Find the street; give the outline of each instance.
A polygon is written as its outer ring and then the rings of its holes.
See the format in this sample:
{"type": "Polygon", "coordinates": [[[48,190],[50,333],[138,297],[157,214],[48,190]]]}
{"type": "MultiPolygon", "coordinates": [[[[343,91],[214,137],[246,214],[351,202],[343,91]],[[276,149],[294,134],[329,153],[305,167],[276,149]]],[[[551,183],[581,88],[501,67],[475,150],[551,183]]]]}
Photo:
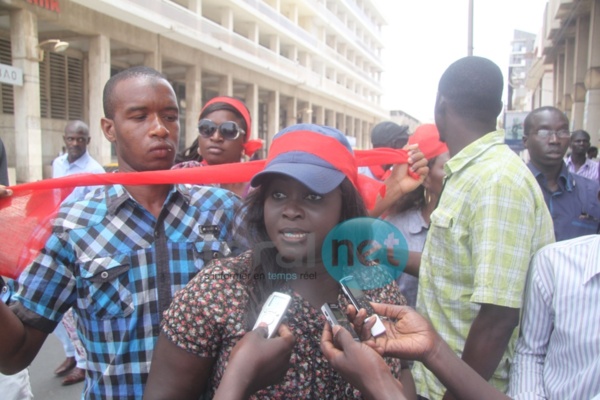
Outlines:
{"type": "Polygon", "coordinates": [[[64,360],[65,356],[62,346],[58,339],[52,334],[50,334],[40,352],[32,364],[29,369],[32,389],[35,399],[48,400],[75,400],[80,399],[83,388],[83,382],[81,383],[69,386],[62,386],[61,383],[63,378],[55,376],[53,372],[56,367],[64,360]]]}

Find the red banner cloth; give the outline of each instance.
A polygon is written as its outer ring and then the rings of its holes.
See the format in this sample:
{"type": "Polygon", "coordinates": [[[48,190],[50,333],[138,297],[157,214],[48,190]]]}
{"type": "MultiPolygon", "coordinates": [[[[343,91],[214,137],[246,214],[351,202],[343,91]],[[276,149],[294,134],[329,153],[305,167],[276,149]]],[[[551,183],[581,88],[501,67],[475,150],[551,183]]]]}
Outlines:
{"type": "MultiPolygon", "coordinates": [[[[172,170],[125,173],[81,174],[11,186],[13,193],[12,197],[0,198],[0,224],[2,235],[0,242],[0,275],[15,278],[33,261],[43,247],[51,232],[53,219],[56,215],[61,203],[72,191],[75,187],[119,184],[125,185],[174,184],[219,184],[247,182],[265,167],[266,160],[172,170]]],[[[356,163],[359,167],[378,164],[399,164],[407,162],[407,154],[404,150],[382,149],[355,151],[356,163]]],[[[368,207],[372,208],[378,194],[384,195],[384,187],[382,183],[359,175],[356,184],[368,207]]]]}

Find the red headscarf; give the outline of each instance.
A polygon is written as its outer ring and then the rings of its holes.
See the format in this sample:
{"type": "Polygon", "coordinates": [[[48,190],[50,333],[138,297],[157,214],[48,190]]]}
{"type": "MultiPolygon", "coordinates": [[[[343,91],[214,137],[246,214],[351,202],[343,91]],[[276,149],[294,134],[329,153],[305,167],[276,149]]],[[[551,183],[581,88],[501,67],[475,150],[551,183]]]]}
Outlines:
{"type": "Polygon", "coordinates": [[[202,109],[200,115],[202,115],[207,107],[212,104],[219,103],[225,103],[235,108],[242,116],[247,127],[243,145],[245,154],[250,157],[258,150],[262,147],[262,140],[258,139],[250,139],[252,123],[249,111],[243,102],[232,97],[226,96],[220,96],[213,98],[206,103],[202,109]]]}
{"type": "Polygon", "coordinates": [[[417,128],[413,135],[409,136],[408,144],[418,144],[419,148],[427,160],[433,159],[441,154],[449,151],[447,145],[443,142],[440,139],[439,133],[435,124],[423,124],[417,128]]]}

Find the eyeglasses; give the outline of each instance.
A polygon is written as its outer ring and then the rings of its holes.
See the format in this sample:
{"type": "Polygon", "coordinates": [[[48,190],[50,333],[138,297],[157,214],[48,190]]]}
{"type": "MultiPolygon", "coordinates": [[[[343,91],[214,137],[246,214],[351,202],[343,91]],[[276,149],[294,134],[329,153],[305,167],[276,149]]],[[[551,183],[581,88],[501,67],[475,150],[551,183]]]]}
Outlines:
{"type": "Polygon", "coordinates": [[[245,131],[239,127],[237,123],[232,121],[226,121],[219,125],[210,120],[206,119],[201,119],[198,124],[198,130],[200,135],[205,138],[211,138],[218,129],[220,134],[223,139],[228,140],[234,140],[238,138],[240,134],[244,135],[245,131]]]}
{"type": "Polygon", "coordinates": [[[548,138],[552,136],[552,135],[556,135],[559,138],[569,138],[571,134],[572,133],[567,130],[560,130],[556,131],[545,129],[539,129],[536,133],[538,137],[544,138],[548,138]]]}
{"type": "Polygon", "coordinates": [[[87,142],[88,138],[86,137],[64,137],[65,142],[69,143],[73,143],[82,144],[87,142]]]}

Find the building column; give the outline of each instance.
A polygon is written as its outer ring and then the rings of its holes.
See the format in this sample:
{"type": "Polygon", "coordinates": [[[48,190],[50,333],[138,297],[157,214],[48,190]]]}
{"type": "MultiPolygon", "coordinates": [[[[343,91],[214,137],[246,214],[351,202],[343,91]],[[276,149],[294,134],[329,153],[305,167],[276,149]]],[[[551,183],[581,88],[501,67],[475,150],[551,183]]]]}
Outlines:
{"type": "Polygon", "coordinates": [[[362,145],[364,133],[363,127],[364,129],[364,123],[359,119],[357,119],[356,122],[356,149],[363,149],[362,145]]]}
{"type": "Polygon", "coordinates": [[[337,125],[339,126],[338,129],[344,133],[346,133],[346,118],[344,114],[342,113],[337,113],[337,125]]]}
{"type": "Polygon", "coordinates": [[[362,145],[362,149],[368,149],[372,148],[370,135],[373,125],[365,121],[363,125],[363,130],[364,132],[362,145]]]}
{"type": "Polygon", "coordinates": [[[589,24],[589,17],[583,18],[579,17],[576,24],[575,43],[573,89],[572,97],[573,101],[570,118],[572,130],[582,129],[583,125],[583,118],[585,103],[585,95],[586,91],[584,81],[588,63],[589,24]]]}
{"type": "Polygon", "coordinates": [[[354,118],[351,116],[348,115],[345,117],[346,129],[344,132],[347,136],[355,137],[354,124],[354,118]]]}
{"type": "Polygon", "coordinates": [[[221,10],[220,21],[222,26],[226,29],[230,31],[233,31],[234,27],[234,18],[232,9],[223,7],[221,10]]]}
{"type": "Polygon", "coordinates": [[[107,36],[99,35],[91,38],[89,44],[89,69],[88,73],[89,93],[89,122],[91,142],[88,149],[92,157],[96,159],[102,166],[111,162],[111,145],[105,137],[101,129],[100,121],[104,116],[102,99],[104,86],[110,77],[110,64],[111,60],[110,49],[110,40],[107,36]]]}
{"type": "Polygon", "coordinates": [[[590,134],[592,145],[600,145],[600,111],[600,80],[600,0],[592,1],[592,7],[590,15],[590,30],[588,52],[589,56],[588,61],[588,68],[585,80],[585,85],[587,90],[585,102],[583,128],[590,134]]]}
{"type": "Polygon", "coordinates": [[[260,35],[260,31],[259,26],[258,24],[254,22],[250,22],[248,27],[248,31],[247,35],[249,40],[256,44],[259,44],[260,35]]]}
{"type": "Polygon", "coordinates": [[[573,79],[574,75],[575,42],[575,38],[567,38],[565,41],[565,48],[564,67],[563,84],[564,88],[563,97],[563,111],[567,114],[565,115],[570,115],[572,107],[573,99],[572,95],[573,91],[574,81],[573,79]]]}
{"type": "Polygon", "coordinates": [[[188,9],[197,15],[200,16],[202,15],[202,0],[189,0],[188,5],[188,9]]]}
{"type": "Polygon", "coordinates": [[[335,113],[333,110],[327,109],[325,111],[325,125],[333,127],[336,127],[335,113]]]}
{"type": "MultiPolygon", "coordinates": [[[[259,107],[259,94],[258,85],[254,83],[251,83],[247,85],[245,100],[245,103],[250,113],[252,124],[251,129],[252,133],[251,138],[260,138],[264,140],[266,139],[259,131],[258,119],[259,107]]],[[[263,146],[264,154],[266,154],[266,147],[267,146],[263,146]]]]}
{"type": "Polygon", "coordinates": [[[564,90],[564,68],[565,64],[564,60],[565,56],[564,51],[557,55],[555,63],[555,85],[555,96],[554,103],[558,109],[564,110],[563,98],[564,90]]]}
{"type": "MultiPolygon", "coordinates": [[[[14,161],[16,169],[16,181],[12,184],[43,180],[41,119],[40,102],[40,84],[38,54],[38,24],[36,15],[24,8],[10,12],[10,26],[12,61],[12,66],[23,70],[23,86],[13,86],[14,94],[14,122],[15,126],[14,139],[14,161]]],[[[10,147],[6,152],[11,153],[10,147]]]]}
{"type": "Polygon", "coordinates": [[[289,126],[296,124],[298,121],[297,122],[298,116],[298,110],[297,112],[298,105],[297,98],[295,97],[291,97],[286,100],[285,104],[286,116],[287,118],[284,125],[289,126]]]}
{"type": "Polygon", "coordinates": [[[280,95],[278,91],[274,91],[269,93],[268,106],[268,122],[266,144],[265,148],[269,148],[272,142],[274,136],[280,129],[280,95]]]}
{"type": "Polygon", "coordinates": [[[227,74],[229,75],[225,75],[220,78],[219,87],[219,95],[222,96],[233,96],[233,79],[232,75],[227,74]]]}
{"type": "Polygon", "coordinates": [[[155,40],[153,44],[154,50],[151,52],[144,54],[144,66],[152,68],[160,72],[162,71],[162,55],[160,49],[160,35],[154,35],[155,40]]]}
{"type": "Polygon", "coordinates": [[[185,142],[185,148],[189,147],[198,136],[198,120],[200,111],[202,107],[202,70],[198,63],[194,65],[187,67],[185,81],[185,115],[186,133],[185,138],[179,138],[185,142]]]}
{"type": "Polygon", "coordinates": [[[326,125],[325,118],[325,108],[321,106],[317,106],[316,108],[315,106],[316,116],[316,123],[319,125],[326,125]]]}
{"type": "Polygon", "coordinates": [[[278,54],[280,54],[280,39],[278,35],[273,35],[269,36],[269,49],[275,53],[278,54]]]}

